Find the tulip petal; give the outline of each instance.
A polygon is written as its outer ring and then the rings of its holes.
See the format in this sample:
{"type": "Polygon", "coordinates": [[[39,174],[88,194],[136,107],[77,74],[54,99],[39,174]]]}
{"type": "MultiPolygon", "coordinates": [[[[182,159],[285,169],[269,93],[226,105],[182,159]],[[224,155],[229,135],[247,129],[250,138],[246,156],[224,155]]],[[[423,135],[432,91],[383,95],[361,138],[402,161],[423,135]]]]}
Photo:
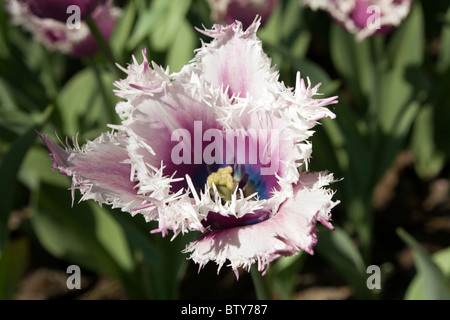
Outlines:
{"type": "Polygon", "coordinates": [[[331,228],[329,211],[338,203],[331,200],[333,193],[323,188],[334,180],[332,174],[315,173],[313,174],[303,174],[295,188],[294,197],[283,203],[277,213],[267,220],[255,224],[211,231],[204,234],[186,247],[185,252],[191,252],[190,258],[202,267],[209,261],[215,261],[221,267],[228,261],[234,270],[240,267],[249,269],[252,264],[257,261],[259,271],[265,271],[270,262],[282,256],[287,256],[295,254],[300,250],[313,254],[313,247],[317,241],[315,224],[318,220],[331,228]]]}
{"type": "Polygon", "coordinates": [[[130,175],[130,164],[126,163],[128,156],[125,146],[126,144],[125,137],[119,134],[104,134],[93,141],[88,142],[80,149],[77,145],[73,148],[69,147],[63,149],[45,135],[38,134],[50,151],[53,162],[53,169],[58,169],[61,173],[72,177],[72,191],[79,188],[83,196],[80,201],[85,200],[92,199],[101,203],[110,204],[114,207],[119,207],[126,211],[130,211],[139,206],[145,201],[145,197],[137,194],[136,183],[130,175]]]}
{"type": "Polygon", "coordinates": [[[212,42],[204,45],[197,53],[193,63],[201,72],[203,78],[217,87],[221,87],[228,92],[229,97],[238,97],[243,98],[250,97],[257,100],[261,98],[268,92],[279,90],[282,88],[281,84],[278,80],[278,73],[271,66],[271,61],[263,51],[260,40],[256,36],[256,32],[260,24],[260,20],[256,20],[243,32],[242,23],[238,21],[225,27],[217,25],[211,30],[199,31],[215,39],[212,42]]]}

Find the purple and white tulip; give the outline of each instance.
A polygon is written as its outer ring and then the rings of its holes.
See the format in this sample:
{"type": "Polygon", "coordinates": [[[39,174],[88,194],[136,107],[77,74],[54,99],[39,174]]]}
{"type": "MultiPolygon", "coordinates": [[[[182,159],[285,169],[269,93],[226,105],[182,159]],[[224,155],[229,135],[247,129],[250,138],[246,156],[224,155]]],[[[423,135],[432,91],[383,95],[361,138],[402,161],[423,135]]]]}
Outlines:
{"type": "Polygon", "coordinates": [[[394,27],[399,26],[402,21],[406,18],[410,11],[412,0],[301,0],[302,3],[314,10],[320,9],[325,10],[345,29],[349,32],[355,34],[357,41],[377,34],[385,34],[390,32],[394,27]]]}
{"type": "Polygon", "coordinates": [[[120,68],[128,74],[126,78],[116,82],[116,95],[124,99],[115,106],[122,122],[118,125],[110,125],[112,131],[82,146],[61,148],[44,134],[40,136],[52,154],[53,166],[72,178],[72,190],[79,189],[83,195],[82,200],[91,199],[117,207],[132,214],[142,214],[147,221],[158,221],[158,228],[151,232],[166,235],[170,230],[174,236],[191,231],[201,231],[202,235],[186,247],[185,251],[201,268],[209,261],[215,261],[220,267],[228,261],[237,276],[238,267],[248,269],[257,261],[259,270],[264,272],[271,261],[283,256],[293,255],[302,250],[312,254],[316,238],[316,225],[317,221],[332,229],[330,210],[339,202],[332,200],[333,192],[326,187],[335,180],[326,172],[308,173],[308,163],[313,148],[309,140],[318,119],[335,116],[326,106],[337,103],[337,97],[315,99],[319,85],[312,87],[298,75],[295,88],[286,87],[278,78],[278,74],[265,54],[256,33],[260,22],[256,19],[246,31],[238,21],[228,26],[215,25],[211,30],[200,31],[213,39],[196,51],[195,58],[178,73],[172,73],[147,60],[145,49],[141,64],[136,59],[126,68],[120,68]]]}
{"type": "MultiPolygon", "coordinates": [[[[77,58],[94,54],[98,52],[98,47],[85,21],[80,20],[77,26],[72,28],[68,27],[66,20],[62,21],[51,18],[43,18],[37,15],[32,11],[32,7],[28,5],[21,0],[7,0],[6,7],[11,16],[12,23],[20,26],[26,31],[31,33],[36,40],[44,44],[48,50],[61,52],[77,58]]],[[[111,1],[108,1],[95,7],[90,16],[97,25],[104,38],[109,39],[121,14],[121,10],[113,5],[111,1]]]]}

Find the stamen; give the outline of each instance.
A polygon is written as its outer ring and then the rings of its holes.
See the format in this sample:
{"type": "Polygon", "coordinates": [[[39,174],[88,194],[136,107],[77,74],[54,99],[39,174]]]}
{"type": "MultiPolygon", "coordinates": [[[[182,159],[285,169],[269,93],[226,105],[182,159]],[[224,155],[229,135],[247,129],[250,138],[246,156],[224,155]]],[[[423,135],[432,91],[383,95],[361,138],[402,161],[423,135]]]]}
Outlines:
{"type": "Polygon", "coordinates": [[[232,193],[233,193],[238,185],[234,180],[232,176],[233,170],[231,166],[228,166],[223,168],[219,168],[217,172],[213,172],[208,176],[207,181],[208,185],[212,187],[213,183],[215,185],[222,199],[226,201],[231,200],[232,193]]]}
{"type": "MultiPolygon", "coordinates": [[[[245,172],[245,168],[242,166],[237,169],[235,165],[234,169],[230,166],[219,168],[217,172],[213,172],[208,176],[207,181],[208,185],[213,189],[217,190],[219,194],[223,201],[227,201],[231,200],[233,194],[237,188],[241,190],[241,197],[247,197],[254,194],[258,195],[258,188],[260,181],[254,182],[256,181],[250,180],[249,174],[245,172]]],[[[258,196],[254,196],[254,200],[256,200],[258,196]]]]}

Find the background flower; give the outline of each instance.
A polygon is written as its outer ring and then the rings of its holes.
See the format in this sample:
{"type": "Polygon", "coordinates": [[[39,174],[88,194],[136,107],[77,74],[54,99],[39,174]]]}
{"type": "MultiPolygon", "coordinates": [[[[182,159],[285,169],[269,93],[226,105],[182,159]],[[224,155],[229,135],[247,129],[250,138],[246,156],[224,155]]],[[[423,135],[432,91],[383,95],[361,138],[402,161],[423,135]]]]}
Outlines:
{"type": "Polygon", "coordinates": [[[269,19],[272,12],[275,8],[279,0],[208,0],[212,11],[212,18],[215,20],[219,20],[229,24],[231,24],[237,20],[241,22],[245,29],[253,22],[256,16],[261,16],[261,23],[264,24],[269,19]]]}
{"type": "Polygon", "coordinates": [[[401,22],[408,15],[412,0],[402,0],[398,1],[392,0],[340,0],[336,1],[332,0],[302,0],[302,3],[310,7],[314,10],[320,9],[325,10],[341,25],[349,32],[353,33],[360,40],[376,34],[389,32],[393,27],[398,26],[401,22]]]}
{"type": "Polygon", "coordinates": [[[94,11],[97,6],[103,1],[99,0],[35,0],[18,0],[27,4],[31,12],[35,15],[41,18],[49,18],[63,22],[66,22],[70,15],[67,11],[68,7],[72,5],[76,5],[80,10],[80,18],[83,20],[90,16],[94,11]]]}
{"type": "MultiPolygon", "coordinates": [[[[98,52],[98,46],[91,33],[88,26],[85,22],[80,22],[79,27],[69,28],[66,23],[67,17],[64,21],[56,20],[50,17],[43,17],[34,13],[31,5],[29,7],[19,0],[8,0],[7,5],[7,9],[11,14],[13,23],[19,25],[32,34],[34,38],[45,45],[50,50],[56,50],[74,57],[79,57],[91,55],[98,52]]],[[[94,7],[95,11],[92,12],[91,17],[98,27],[104,38],[109,39],[114,29],[117,20],[120,16],[120,10],[112,5],[111,0],[104,4],[94,7]]]]}

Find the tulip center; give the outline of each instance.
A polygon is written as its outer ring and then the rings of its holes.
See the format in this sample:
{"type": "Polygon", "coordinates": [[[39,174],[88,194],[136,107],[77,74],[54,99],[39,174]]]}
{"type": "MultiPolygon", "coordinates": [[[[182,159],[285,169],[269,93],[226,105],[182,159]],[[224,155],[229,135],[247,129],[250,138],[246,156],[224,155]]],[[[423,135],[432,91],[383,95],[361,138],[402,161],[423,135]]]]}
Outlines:
{"type": "Polygon", "coordinates": [[[210,187],[215,186],[222,199],[225,201],[231,200],[233,194],[238,187],[243,190],[244,197],[248,197],[258,192],[254,182],[250,180],[248,174],[239,170],[235,170],[230,166],[225,167],[220,167],[217,171],[210,174],[207,179],[207,182],[210,187]]]}
{"type": "MultiPolygon", "coordinates": [[[[223,201],[231,200],[232,194],[235,192],[236,188],[241,188],[244,194],[244,197],[248,197],[254,194],[258,194],[257,188],[249,179],[249,174],[247,173],[242,174],[242,168],[239,170],[235,170],[230,166],[220,168],[215,172],[211,173],[207,178],[207,182],[210,187],[215,186],[223,201]]],[[[211,228],[213,230],[217,230],[235,227],[252,225],[268,219],[270,215],[268,211],[262,211],[264,212],[249,213],[239,218],[232,216],[225,216],[215,212],[209,212],[205,220],[202,221],[203,226],[211,228]]],[[[256,200],[256,196],[250,199],[256,200]]]]}

